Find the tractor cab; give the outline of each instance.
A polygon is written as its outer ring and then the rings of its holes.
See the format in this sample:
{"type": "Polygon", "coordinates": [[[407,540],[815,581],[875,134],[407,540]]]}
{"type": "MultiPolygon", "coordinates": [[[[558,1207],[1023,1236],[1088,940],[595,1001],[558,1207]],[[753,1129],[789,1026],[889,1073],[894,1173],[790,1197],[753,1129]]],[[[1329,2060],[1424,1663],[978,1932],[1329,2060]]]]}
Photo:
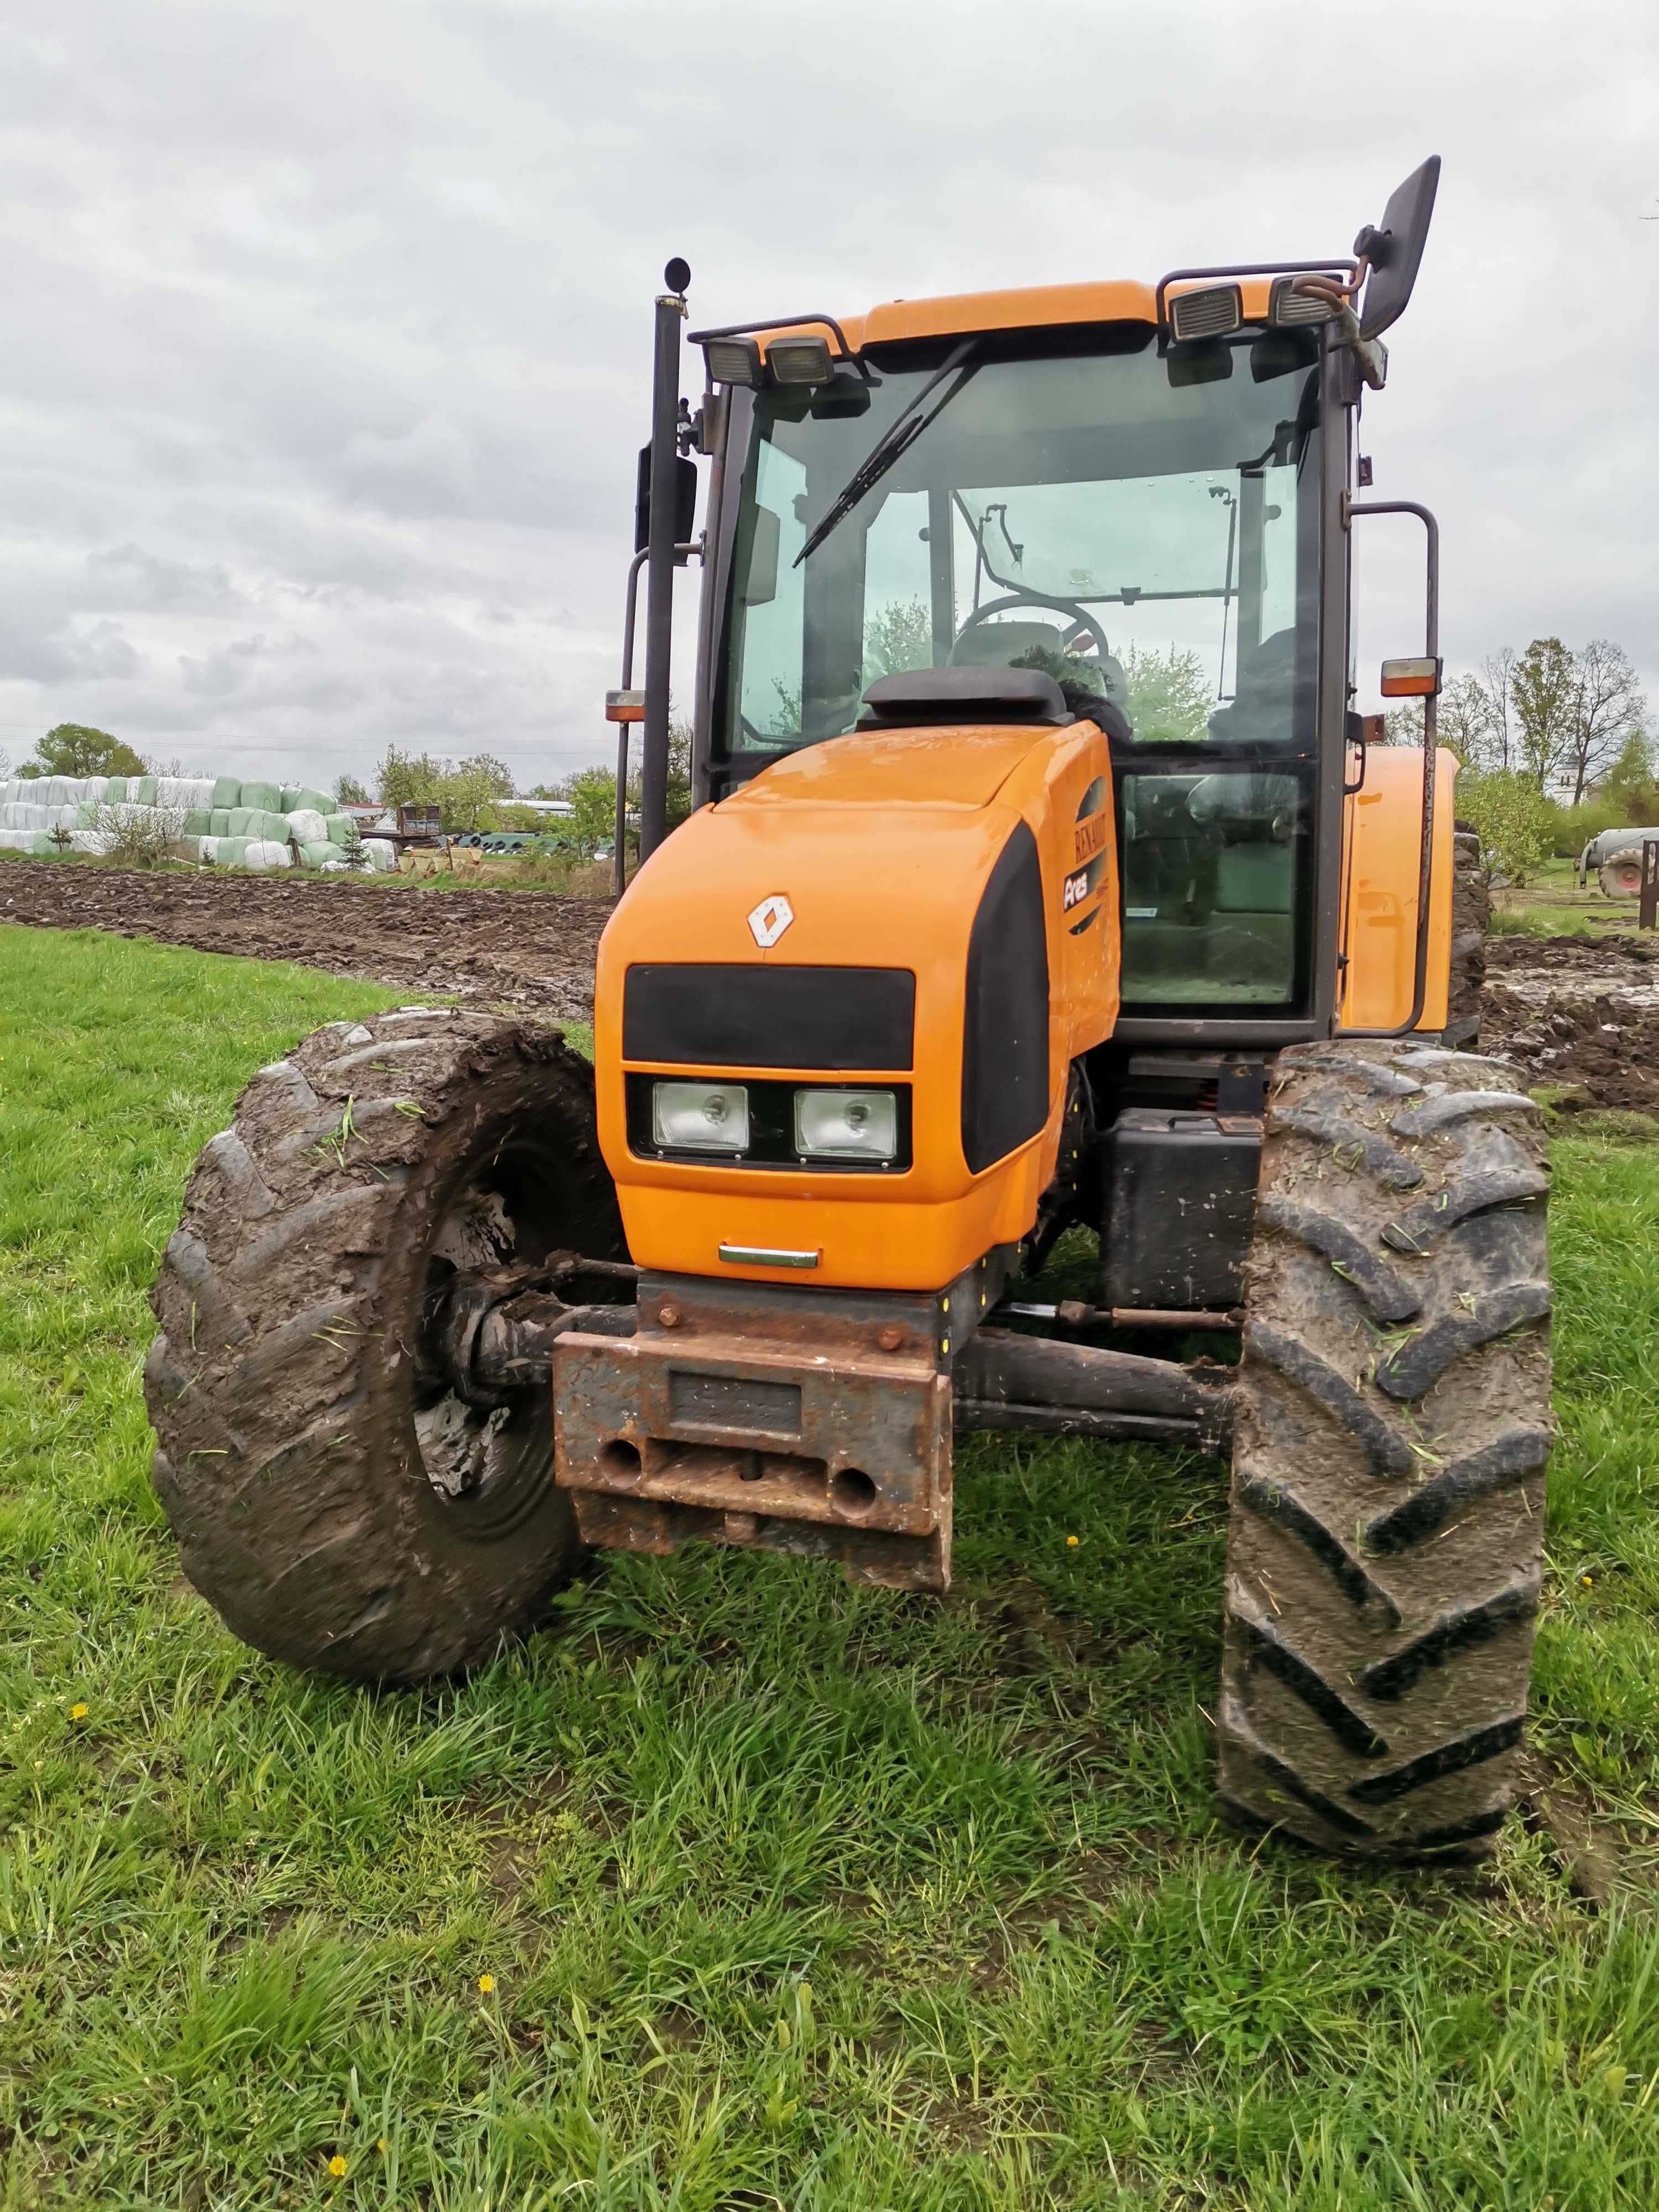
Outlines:
{"type": "MultiPolygon", "coordinates": [[[[906,720],[961,726],[975,708],[962,672],[1023,669],[1054,678],[1072,714],[1100,720],[1112,750],[1124,1015],[1286,1021],[1311,1018],[1322,485],[1346,481],[1347,418],[1315,327],[1242,320],[1230,332],[1182,343],[1160,333],[1151,287],[1104,284],[882,308],[851,327],[852,359],[818,345],[819,384],[772,380],[766,351],[709,340],[710,363],[763,380],[715,389],[726,459],[710,557],[703,790],[718,799],[800,746],[831,741],[856,726],[871,685],[902,674],[906,720]]],[[[1280,300],[1304,315],[1319,304],[1285,292],[1280,300]]]]}

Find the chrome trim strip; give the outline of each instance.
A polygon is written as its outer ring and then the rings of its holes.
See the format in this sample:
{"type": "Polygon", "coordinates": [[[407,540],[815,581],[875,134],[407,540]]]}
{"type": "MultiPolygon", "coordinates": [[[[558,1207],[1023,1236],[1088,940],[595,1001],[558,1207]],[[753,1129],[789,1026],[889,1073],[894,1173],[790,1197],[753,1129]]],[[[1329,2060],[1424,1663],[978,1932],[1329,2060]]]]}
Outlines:
{"type": "Polygon", "coordinates": [[[744,1266],[807,1269],[817,1268],[822,1257],[821,1249],[796,1250],[750,1247],[722,1243],[718,1248],[720,1260],[724,1263],[744,1266]]]}

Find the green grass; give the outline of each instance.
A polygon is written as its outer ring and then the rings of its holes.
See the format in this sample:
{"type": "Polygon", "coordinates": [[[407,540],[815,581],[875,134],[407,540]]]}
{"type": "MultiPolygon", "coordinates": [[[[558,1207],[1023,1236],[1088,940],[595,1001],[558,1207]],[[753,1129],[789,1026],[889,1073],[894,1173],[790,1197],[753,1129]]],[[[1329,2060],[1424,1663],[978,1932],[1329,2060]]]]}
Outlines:
{"type": "Polygon", "coordinates": [[[1557,859],[1548,861],[1523,885],[1494,891],[1491,932],[1498,936],[1568,936],[1593,939],[1636,931],[1638,902],[1632,899],[1611,899],[1602,893],[1593,873],[1584,890],[1577,888],[1575,860],[1557,859]]]}
{"type": "Polygon", "coordinates": [[[190,1161],[249,1073],[318,1022],[387,1004],[390,994],[309,974],[106,938],[0,930],[0,2206],[796,2209],[1304,2207],[1600,2212],[1659,2197],[1659,1931],[1652,1901],[1659,1816],[1659,1150],[1576,1133],[1558,1146],[1560,1416],[1533,1755],[1553,1808],[1547,1828],[1511,1823],[1490,1867],[1459,1875],[1370,1875],[1241,1842],[1215,1819],[1209,1744],[1225,1498],[1218,1468],[1150,1451],[980,1438],[960,1467],[957,1590],[945,1604],[867,1590],[792,1559],[691,1551],[661,1563],[617,1556],[567,1598],[556,1629],[462,1686],[378,1696],[296,1677],[245,1651],[184,1583],[147,1479],[144,1295],[190,1161]]]}

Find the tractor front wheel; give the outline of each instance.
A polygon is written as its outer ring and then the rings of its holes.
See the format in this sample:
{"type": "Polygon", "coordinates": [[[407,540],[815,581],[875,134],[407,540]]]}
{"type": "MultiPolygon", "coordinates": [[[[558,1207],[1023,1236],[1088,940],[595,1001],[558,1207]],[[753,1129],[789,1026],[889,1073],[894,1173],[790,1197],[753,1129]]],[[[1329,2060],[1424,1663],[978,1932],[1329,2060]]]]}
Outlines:
{"type": "Polygon", "coordinates": [[[495,1401],[459,1393],[433,1344],[446,1284],[463,1272],[534,1269],[557,1251],[605,1260],[624,1256],[619,1216],[595,1136],[591,1069],[558,1034],[484,1014],[413,1008],[319,1030],[248,1083],[233,1121],[200,1154],[151,1299],[161,1327],[146,1368],[146,1397],[159,1443],[153,1474],[191,1580],[241,1638],[277,1659],[349,1679],[412,1681],[467,1668],[532,1625],[580,1555],[571,1506],[552,1481],[553,1412],[547,1382],[495,1401]]]}
{"type": "Polygon", "coordinates": [[[1522,1732],[1542,1558],[1543,1471],[1552,1444],[1545,1171],[1534,1108],[1506,1066],[1461,1053],[1359,1042],[1291,1048],[1278,1062],[1246,1286],[1246,1325],[1237,1389],[1220,1731],[1221,1796],[1235,1817],[1332,1851],[1397,1860],[1479,1852],[1504,1820],[1522,1732]]]}

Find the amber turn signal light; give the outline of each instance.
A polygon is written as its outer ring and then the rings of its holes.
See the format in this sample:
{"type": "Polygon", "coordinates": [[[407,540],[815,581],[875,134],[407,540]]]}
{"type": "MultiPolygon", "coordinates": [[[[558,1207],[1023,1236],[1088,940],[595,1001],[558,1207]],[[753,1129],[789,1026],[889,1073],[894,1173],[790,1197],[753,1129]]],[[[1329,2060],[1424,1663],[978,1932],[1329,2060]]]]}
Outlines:
{"type": "Polygon", "coordinates": [[[1438,696],[1442,684],[1442,660],[1437,657],[1388,659],[1382,664],[1380,690],[1384,698],[1424,697],[1438,696]]]}

